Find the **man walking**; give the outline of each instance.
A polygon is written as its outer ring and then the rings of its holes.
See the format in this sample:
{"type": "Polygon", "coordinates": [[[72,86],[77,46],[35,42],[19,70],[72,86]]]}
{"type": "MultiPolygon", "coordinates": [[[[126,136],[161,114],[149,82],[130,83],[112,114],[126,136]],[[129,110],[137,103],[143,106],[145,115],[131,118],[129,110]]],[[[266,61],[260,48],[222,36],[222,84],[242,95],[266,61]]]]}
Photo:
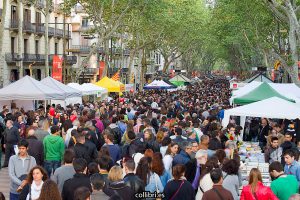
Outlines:
{"type": "Polygon", "coordinates": [[[223,183],[223,179],[222,170],[220,169],[213,169],[210,173],[211,179],[214,184],[212,189],[207,191],[203,194],[203,196],[202,200],[206,200],[219,199],[233,200],[233,197],[230,191],[226,190],[222,185],[223,183]]]}
{"type": "Polygon", "coordinates": [[[294,175],[296,178],[300,186],[300,165],[295,159],[295,152],[291,149],[284,151],[284,161],[285,159],[284,173],[288,175],[294,175]]]}
{"type": "Polygon", "coordinates": [[[26,184],[26,180],[25,179],[31,168],[35,166],[36,165],[36,161],[34,157],[28,155],[27,150],[28,152],[28,142],[25,140],[21,140],[18,144],[18,148],[19,152],[18,155],[14,155],[10,157],[8,166],[9,176],[11,180],[10,187],[10,200],[18,200],[19,198],[19,194],[17,191],[22,189],[26,184]]]}
{"type": "Polygon", "coordinates": [[[75,154],[73,150],[71,149],[66,149],[65,153],[64,154],[64,165],[56,169],[53,176],[52,175],[52,179],[58,186],[58,188],[61,194],[63,188],[64,182],[74,176],[75,172],[73,165],[73,161],[75,157],[75,154]]]}
{"type": "Polygon", "coordinates": [[[60,131],[59,127],[55,125],[51,127],[51,135],[46,136],[43,141],[44,149],[45,160],[44,163],[44,167],[47,172],[49,177],[51,177],[52,171],[53,169],[53,174],[57,168],[61,166],[61,161],[63,157],[65,148],[64,141],[62,137],[60,135],[60,131]]]}
{"type": "Polygon", "coordinates": [[[298,193],[299,189],[299,186],[296,177],[292,175],[288,175],[284,174],[283,168],[280,162],[276,161],[272,163],[271,163],[269,167],[269,172],[272,179],[273,180],[271,184],[271,189],[276,196],[281,200],[287,200],[294,194],[298,193]]]}
{"type": "Polygon", "coordinates": [[[5,156],[5,160],[3,166],[3,167],[7,167],[8,166],[8,162],[10,157],[15,154],[14,150],[14,146],[17,145],[20,140],[20,137],[19,132],[17,128],[13,126],[13,121],[11,120],[7,120],[6,125],[7,128],[5,130],[3,134],[4,136],[4,140],[5,156]]]}

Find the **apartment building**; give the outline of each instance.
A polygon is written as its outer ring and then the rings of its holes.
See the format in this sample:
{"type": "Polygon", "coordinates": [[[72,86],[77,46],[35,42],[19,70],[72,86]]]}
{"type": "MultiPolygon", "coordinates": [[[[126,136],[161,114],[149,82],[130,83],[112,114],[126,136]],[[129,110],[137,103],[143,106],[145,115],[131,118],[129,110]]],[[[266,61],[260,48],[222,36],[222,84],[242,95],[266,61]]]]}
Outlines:
{"type": "MultiPolygon", "coordinates": [[[[19,5],[17,0],[9,0],[7,3],[6,15],[4,23],[3,50],[3,54],[5,57],[5,63],[2,69],[2,79],[4,86],[19,79],[20,75],[20,66],[23,65],[23,75],[30,75],[39,80],[45,77],[45,17],[43,13],[45,6],[45,0],[40,0],[34,4],[26,0],[22,1],[21,8],[17,9],[19,5]],[[19,19],[18,15],[21,15],[22,29],[22,35],[21,40],[18,35],[19,31],[19,19]]],[[[68,48],[71,37],[71,31],[67,32],[69,28],[71,30],[70,18],[65,16],[61,11],[59,5],[60,1],[54,0],[51,6],[48,34],[49,60],[49,70],[51,75],[53,55],[63,56],[64,52],[63,53],[64,35],[65,39],[66,48],[68,48]],[[63,24],[65,18],[65,33],[63,24]]],[[[77,63],[77,58],[66,52],[64,60],[66,66],[71,66],[77,63]]],[[[0,5],[3,6],[3,2],[0,1],[0,5]]]]}

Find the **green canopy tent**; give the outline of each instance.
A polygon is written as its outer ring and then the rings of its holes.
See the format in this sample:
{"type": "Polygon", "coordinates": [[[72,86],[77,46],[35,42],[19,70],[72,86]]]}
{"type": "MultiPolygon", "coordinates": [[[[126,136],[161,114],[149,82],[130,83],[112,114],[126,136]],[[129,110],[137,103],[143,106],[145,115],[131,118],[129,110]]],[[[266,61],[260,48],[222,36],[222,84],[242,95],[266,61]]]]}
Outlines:
{"type": "Polygon", "coordinates": [[[173,84],[177,86],[183,86],[188,84],[192,81],[183,75],[181,74],[179,74],[177,75],[171,79],[169,81],[173,84]]]}
{"type": "Polygon", "coordinates": [[[244,105],[259,101],[273,97],[277,97],[291,102],[295,102],[295,101],[284,96],[279,93],[275,90],[268,84],[264,82],[262,84],[247,94],[240,97],[234,98],[233,101],[234,104],[244,105]]]}

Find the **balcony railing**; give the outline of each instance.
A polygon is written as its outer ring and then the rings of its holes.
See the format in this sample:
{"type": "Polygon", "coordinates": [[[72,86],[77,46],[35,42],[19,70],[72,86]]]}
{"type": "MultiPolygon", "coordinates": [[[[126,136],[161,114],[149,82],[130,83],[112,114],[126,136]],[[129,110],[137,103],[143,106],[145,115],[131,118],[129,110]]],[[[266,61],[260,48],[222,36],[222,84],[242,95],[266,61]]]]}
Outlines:
{"type": "Polygon", "coordinates": [[[55,32],[55,28],[51,27],[48,27],[48,36],[51,36],[49,37],[54,36],[55,32]]]}
{"type": "MultiPolygon", "coordinates": [[[[55,36],[58,37],[63,37],[64,33],[64,30],[60,29],[55,29],[55,36]]],[[[67,33],[66,32],[66,34],[67,34],[67,33]]]]}
{"type": "Polygon", "coordinates": [[[32,22],[25,22],[27,21],[23,22],[23,31],[25,32],[29,32],[30,33],[34,32],[34,26],[30,23],[32,22]]]}
{"type": "Polygon", "coordinates": [[[18,29],[18,21],[16,20],[10,20],[10,28],[13,29],[18,29]]]}
{"type": "Polygon", "coordinates": [[[44,26],[40,24],[36,24],[35,27],[35,33],[40,34],[45,34],[45,26],[44,26]]]}
{"type": "MultiPolygon", "coordinates": [[[[44,63],[45,61],[46,56],[43,54],[22,54],[22,59],[19,57],[17,53],[6,53],[5,56],[5,61],[8,63],[14,63],[22,60],[25,63],[34,63],[32,62],[39,63],[44,63]]],[[[77,57],[75,56],[66,56],[66,63],[69,64],[76,64],[77,62],[77,57]]],[[[49,55],[48,58],[50,64],[52,63],[54,55],[49,55]]]]}
{"type": "MultiPolygon", "coordinates": [[[[86,53],[90,52],[90,48],[91,48],[90,46],[82,45],[72,45],[72,49],[77,50],[82,53],[86,53]]],[[[120,55],[122,51],[120,48],[113,48],[112,51],[113,54],[116,55],[120,55]]],[[[127,49],[123,49],[123,52],[124,56],[129,56],[130,54],[130,49],[126,48],[127,49]]],[[[105,48],[102,47],[98,48],[98,53],[104,53],[104,49],[105,48]]],[[[110,54],[111,50],[111,48],[109,51],[110,54]]]]}

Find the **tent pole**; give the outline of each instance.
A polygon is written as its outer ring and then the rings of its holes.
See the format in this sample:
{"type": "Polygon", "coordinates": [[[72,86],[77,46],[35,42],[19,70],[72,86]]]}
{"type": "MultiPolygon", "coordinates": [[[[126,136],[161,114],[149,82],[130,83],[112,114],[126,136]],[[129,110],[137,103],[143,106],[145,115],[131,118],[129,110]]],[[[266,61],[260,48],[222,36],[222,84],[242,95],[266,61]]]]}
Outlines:
{"type": "Polygon", "coordinates": [[[43,101],[45,102],[44,105],[45,103],[44,107],[45,111],[45,116],[47,111],[46,109],[47,105],[45,104],[47,104],[47,100],[43,101]]]}

